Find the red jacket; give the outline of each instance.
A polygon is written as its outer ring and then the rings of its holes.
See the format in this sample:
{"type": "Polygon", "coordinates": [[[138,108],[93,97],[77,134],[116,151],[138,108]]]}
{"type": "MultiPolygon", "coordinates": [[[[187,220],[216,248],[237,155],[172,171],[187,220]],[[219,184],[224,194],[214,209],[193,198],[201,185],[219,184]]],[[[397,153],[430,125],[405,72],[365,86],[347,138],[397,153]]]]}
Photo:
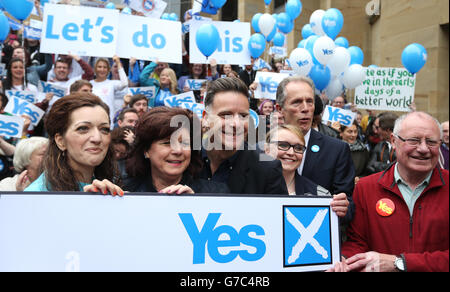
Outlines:
{"type": "Polygon", "coordinates": [[[355,214],[347,232],[348,240],[342,245],[342,255],[350,257],[358,253],[373,251],[385,254],[397,255],[404,254],[406,262],[407,271],[449,271],[449,172],[438,168],[434,168],[430,183],[419,197],[415,204],[412,218],[410,215],[409,210],[394,179],[394,165],[387,170],[361,179],[356,186],[353,196],[355,207],[355,214]],[[380,199],[390,199],[396,206],[391,216],[383,217],[377,213],[377,204],[380,199]]]}

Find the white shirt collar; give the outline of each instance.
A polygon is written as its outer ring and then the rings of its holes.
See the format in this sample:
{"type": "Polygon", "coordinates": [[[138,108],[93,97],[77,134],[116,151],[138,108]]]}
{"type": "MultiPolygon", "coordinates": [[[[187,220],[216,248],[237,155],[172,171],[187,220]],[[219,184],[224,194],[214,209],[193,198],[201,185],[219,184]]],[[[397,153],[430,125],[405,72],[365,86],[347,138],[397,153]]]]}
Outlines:
{"type": "Polygon", "coordinates": [[[309,141],[312,129],[310,127],[310,129],[305,136],[304,134],[305,144],[306,150],[303,155],[302,161],[298,169],[298,172],[301,176],[302,174],[304,165],[306,157],[307,151],[309,145],[309,141]]]}

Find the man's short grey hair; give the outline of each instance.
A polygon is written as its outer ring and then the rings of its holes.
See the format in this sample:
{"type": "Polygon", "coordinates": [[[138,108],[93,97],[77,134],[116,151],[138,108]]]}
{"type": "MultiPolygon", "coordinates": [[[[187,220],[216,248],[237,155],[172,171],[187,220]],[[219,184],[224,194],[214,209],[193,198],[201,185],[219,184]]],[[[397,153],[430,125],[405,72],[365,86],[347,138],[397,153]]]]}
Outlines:
{"type": "Polygon", "coordinates": [[[394,127],[393,134],[398,136],[400,133],[402,129],[402,125],[405,119],[413,115],[418,115],[424,118],[427,118],[433,120],[439,129],[440,137],[441,141],[443,137],[443,130],[441,125],[439,121],[435,118],[429,114],[425,112],[411,112],[404,115],[403,115],[396,120],[394,127]]]}
{"type": "Polygon", "coordinates": [[[21,140],[16,146],[14,154],[13,163],[15,170],[19,173],[23,172],[30,163],[32,153],[45,145],[48,145],[48,139],[43,137],[33,137],[21,140]]]}
{"type": "Polygon", "coordinates": [[[302,76],[292,76],[285,78],[281,83],[280,81],[278,88],[277,87],[276,100],[277,104],[279,104],[281,108],[284,108],[284,106],[286,99],[286,87],[289,83],[294,82],[302,82],[308,84],[312,89],[314,95],[315,91],[315,85],[312,79],[302,76]]]}

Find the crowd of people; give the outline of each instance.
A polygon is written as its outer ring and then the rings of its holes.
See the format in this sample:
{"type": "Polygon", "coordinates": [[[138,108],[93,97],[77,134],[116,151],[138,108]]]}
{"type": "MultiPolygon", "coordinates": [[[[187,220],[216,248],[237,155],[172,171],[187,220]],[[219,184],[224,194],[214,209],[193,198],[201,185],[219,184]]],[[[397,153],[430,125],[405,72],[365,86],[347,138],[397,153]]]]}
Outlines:
{"type": "MultiPolygon", "coordinates": [[[[25,40],[22,47],[20,32],[12,32],[3,45],[2,60],[6,65],[7,72],[1,83],[0,114],[9,115],[3,111],[8,101],[6,90],[37,91],[41,80],[66,88],[66,96],[58,98],[49,92],[35,105],[47,112],[40,123],[33,128],[27,116],[21,139],[0,136],[0,191],[79,191],[123,196],[125,192],[157,192],[167,194],[221,193],[254,195],[258,194],[332,196],[331,208],[338,216],[346,234],[342,244],[343,261],[329,271],[369,270],[386,271],[448,271],[449,227],[448,193],[449,143],[448,122],[441,123],[427,113],[414,111],[401,116],[391,112],[367,111],[366,115],[352,105],[350,109],[358,113],[355,122],[349,126],[322,123],[322,113],[326,105],[343,108],[350,106],[345,95],[329,100],[325,94],[317,95],[312,79],[299,76],[288,77],[279,84],[275,101],[254,99],[256,68],[248,66],[217,65],[214,60],[208,65],[190,63],[186,49],[182,65],[121,59],[116,56],[111,59],[40,53],[38,41],[25,40]],[[164,107],[164,98],[192,90],[185,85],[188,79],[205,80],[201,89],[194,91],[196,101],[206,106],[201,120],[188,109],[164,107]],[[248,134],[253,125],[249,112],[251,108],[260,115],[260,127],[265,127],[268,134],[252,142],[248,134]],[[129,94],[128,87],[156,87],[155,98],[148,99],[144,94],[129,94]],[[184,121],[173,126],[174,118],[184,121]]],[[[276,73],[285,68],[282,60],[271,59],[272,68],[262,69],[276,73]]]]}

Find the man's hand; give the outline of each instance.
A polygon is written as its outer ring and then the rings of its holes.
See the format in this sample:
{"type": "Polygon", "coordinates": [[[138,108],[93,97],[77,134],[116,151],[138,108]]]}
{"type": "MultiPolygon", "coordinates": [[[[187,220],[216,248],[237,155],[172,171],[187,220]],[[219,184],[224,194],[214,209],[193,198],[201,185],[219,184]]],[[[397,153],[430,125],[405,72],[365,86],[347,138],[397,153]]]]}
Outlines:
{"type": "Polygon", "coordinates": [[[394,262],[395,262],[396,256],[394,255],[381,254],[376,252],[369,252],[357,254],[351,257],[346,260],[346,264],[349,272],[354,270],[364,272],[395,272],[396,270],[394,262]]]}
{"type": "Polygon", "coordinates": [[[349,203],[349,202],[345,193],[339,193],[341,194],[334,195],[331,204],[332,211],[334,211],[338,217],[345,217],[346,214],[348,209],[349,203]]]}

